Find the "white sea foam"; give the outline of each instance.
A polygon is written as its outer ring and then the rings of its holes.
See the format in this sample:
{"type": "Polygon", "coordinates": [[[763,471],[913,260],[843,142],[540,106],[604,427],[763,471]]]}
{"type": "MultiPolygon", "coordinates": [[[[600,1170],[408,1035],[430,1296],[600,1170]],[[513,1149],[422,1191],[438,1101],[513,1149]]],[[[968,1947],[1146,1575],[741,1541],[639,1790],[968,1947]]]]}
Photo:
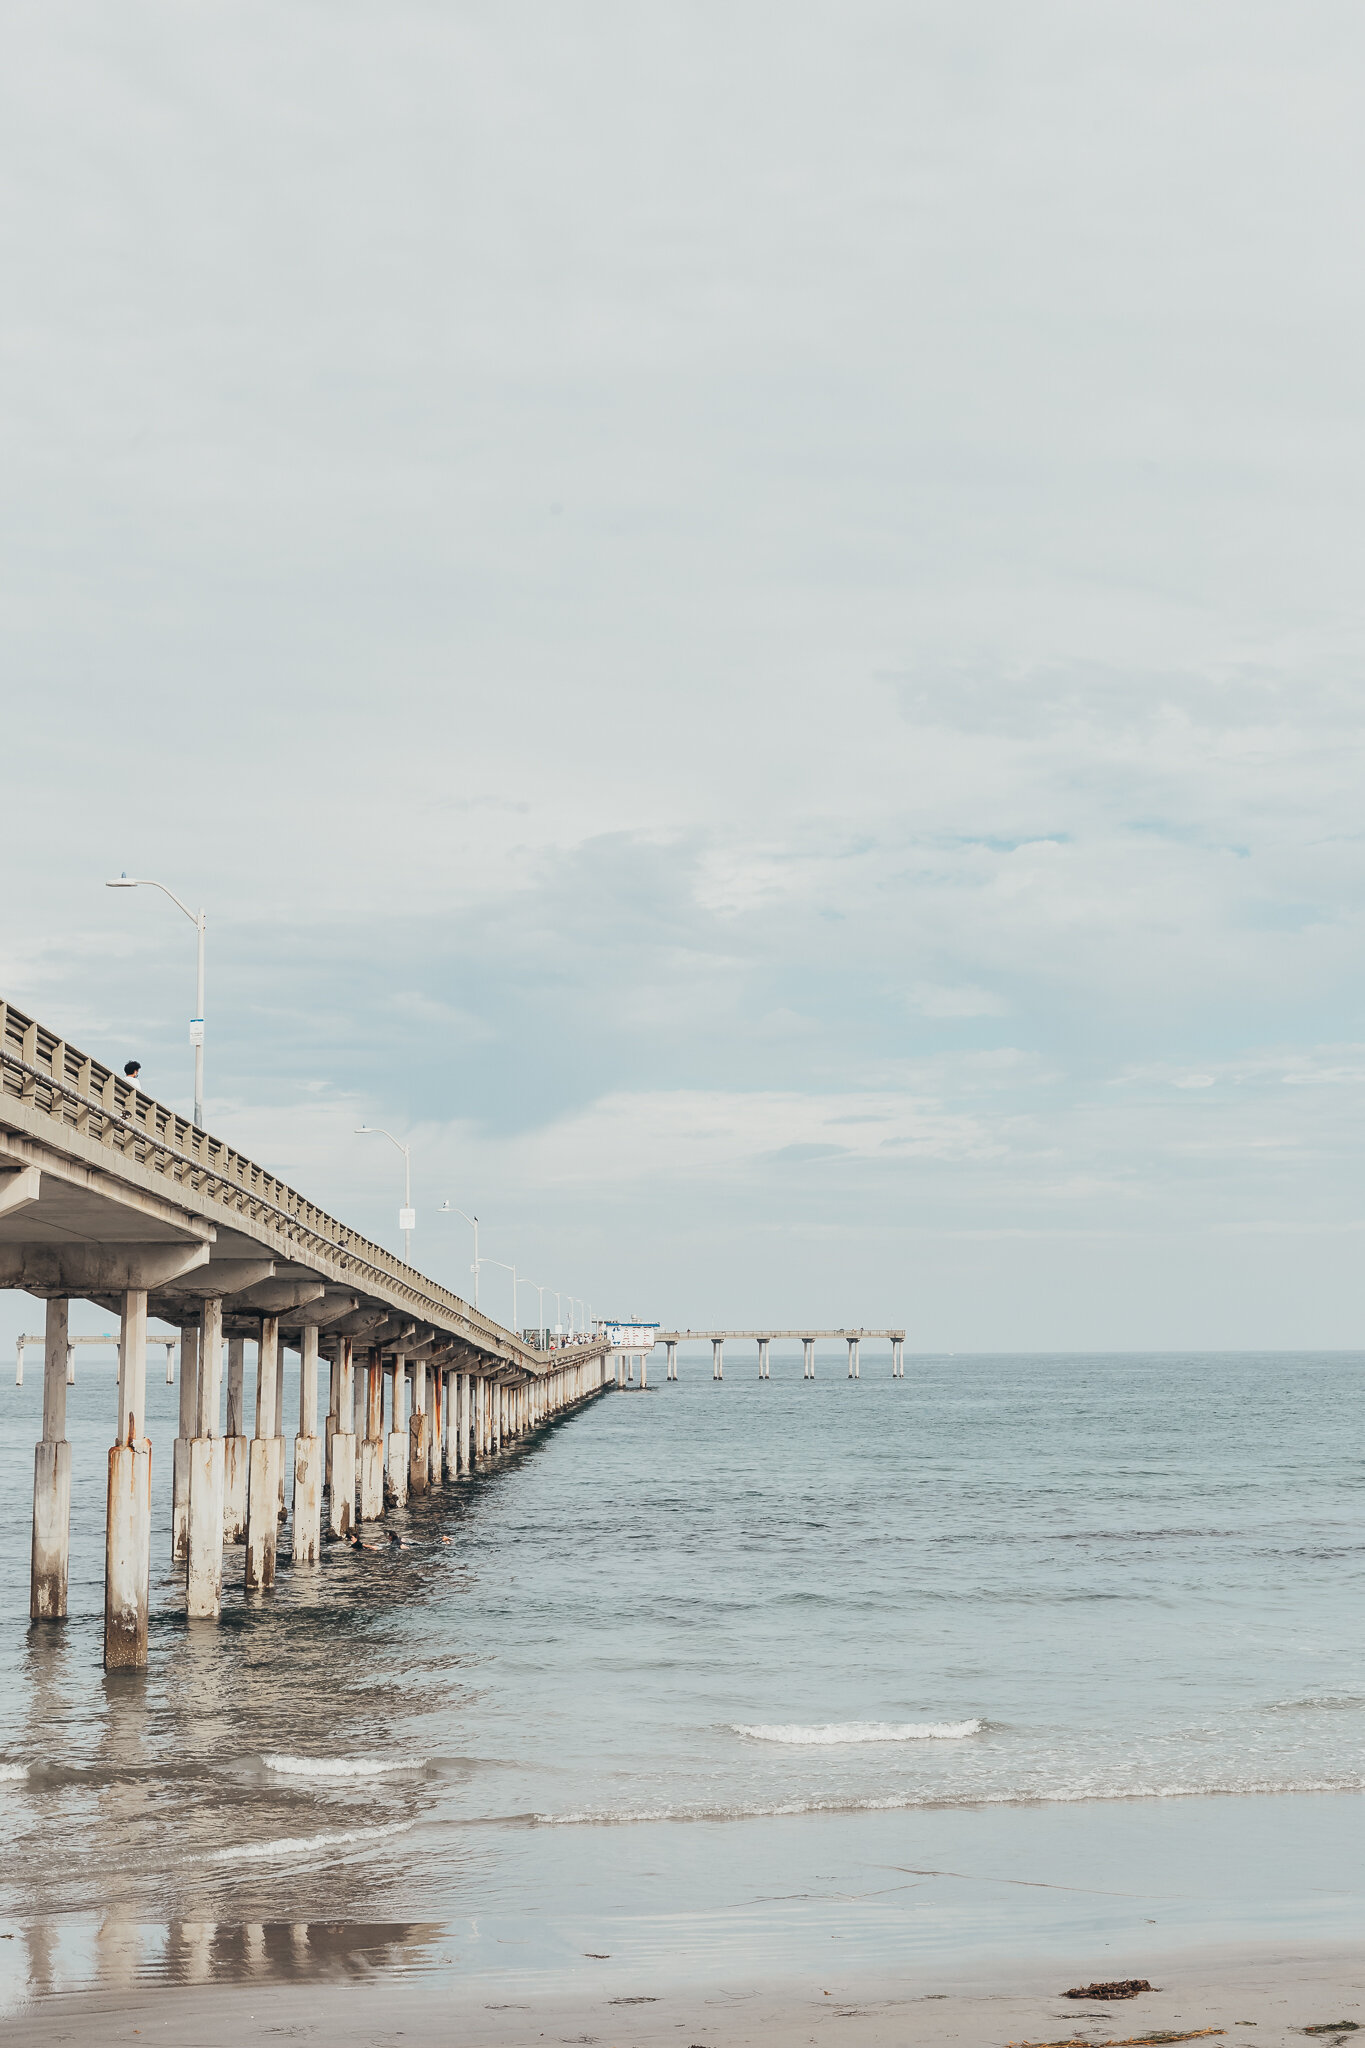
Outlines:
{"type": "Polygon", "coordinates": [[[985,1724],[980,1718],[962,1721],[936,1723],[926,1722],[856,1722],[816,1725],[794,1724],[731,1724],[734,1732],[751,1739],[785,1744],[825,1746],[935,1740],[959,1740],[981,1732],[985,1724]]]}
{"type": "Polygon", "coordinates": [[[327,1832],[305,1837],[278,1838],[262,1842],[251,1842],[229,1845],[208,1853],[203,1860],[210,1862],[276,1861],[303,1857],[357,1843],[367,1843],[409,1831],[413,1823],[404,1822],[373,1828],[327,1832]]]}
{"type": "Polygon", "coordinates": [[[267,1768],[278,1774],[318,1779],[365,1778],[421,1770],[427,1760],[421,1757],[393,1759],[363,1756],[335,1758],[298,1757],[287,1754],[265,1754],[262,1759],[267,1768]]]}
{"type": "Polygon", "coordinates": [[[10,1782],[26,1778],[28,1774],[28,1765],[20,1763],[0,1763],[0,1782],[10,1782]]]}
{"type": "Polygon", "coordinates": [[[737,1803],[726,1806],[685,1805],[538,1813],[502,1817],[509,1821],[526,1819],[536,1826],[619,1826],[646,1823],[736,1822],[817,1815],[949,1810],[1047,1804],[1130,1802],[1195,1798],[1365,1792],[1365,1776],[1350,1774],[1334,1778],[1268,1779],[1247,1778],[1223,1782],[1151,1783],[1049,1787],[1017,1791],[985,1791],[950,1798],[912,1793],[862,1797],[819,1797],[767,1803],[737,1803]]]}

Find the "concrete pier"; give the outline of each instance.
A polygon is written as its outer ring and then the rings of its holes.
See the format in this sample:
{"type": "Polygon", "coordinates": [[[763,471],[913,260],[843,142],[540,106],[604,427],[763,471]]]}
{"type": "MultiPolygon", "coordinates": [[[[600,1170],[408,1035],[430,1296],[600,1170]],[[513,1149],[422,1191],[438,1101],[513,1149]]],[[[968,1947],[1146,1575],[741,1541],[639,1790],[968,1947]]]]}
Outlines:
{"type": "Polygon", "coordinates": [[[378,1350],[370,1349],[363,1372],[364,1408],[364,1434],[359,1446],[359,1518],[361,1522],[381,1519],[384,1512],[384,1469],[382,1367],[378,1350]]]}
{"type": "Polygon", "coordinates": [[[448,1375],[441,1367],[427,1368],[428,1426],[427,1431],[428,1465],[427,1478],[429,1487],[440,1485],[446,1476],[446,1453],[449,1430],[448,1375]]]}
{"type": "Polygon", "coordinates": [[[164,1482],[174,1566],[190,1617],[209,1619],[221,1612],[223,1543],[243,1545],[243,1584],[258,1592],[274,1583],[280,1525],[293,1517],[295,1561],[316,1559],[325,1485],[329,1526],[346,1533],[361,1510],[382,1514],[383,1450],[379,1376],[398,1359],[393,1430],[404,1451],[394,1473],[397,1490],[429,1488],[501,1455],[611,1382],[605,1334],[550,1356],[336,1218],[264,1167],[0,999],[0,1284],[45,1302],[43,1428],[34,1456],[30,1607],[35,1624],[67,1612],[73,1455],[66,1436],[72,1354],[68,1302],[86,1300],[120,1321],[117,1413],[107,1470],[104,1659],[111,1671],[147,1664],[153,1462],[145,1424],[148,1320],[179,1333],[181,1383],[164,1482]],[[283,1409],[282,1345],[300,1352],[300,1413],[290,1458],[283,1409]],[[318,1436],[316,1368],[323,1345],[336,1368],[326,1438],[318,1436]],[[256,1339],[255,1415],[247,1414],[246,1339],[256,1339]],[[356,1387],[352,1342],[365,1346],[364,1389],[356,1387]],[[415,1369],[410,1425],[404,1390],[407,1369],[415,1369]]]}
{"type": "Polygon", "coordinates": [[[391,1375],[389,1426],[385,1447],[385,1505],[405,1505],[408,1497],[411,1454],[410,1437],[406,1422],[406,1360],[400,1352],[396,1357],[391,1375]]]}
{"type": "MultiPolygon", "coordinates": [[[[217,1617],[221,1610],[225,1475],[224,1439],[219,1435],[222,1359],[222,1298],[205,1296],[195,1352],[195,1380],[192,1419],[193,1434],[189,1444],[187,1557],[186,1562],[187,1614],[191,1617],[217,1617]]],[[[182,1344],[181,1371],[186,1373],[186,1354],[182,1344]]]]}
{"type": "Polygon", "coordinates": [[[422,1495],[428,1490],[431,1480],[432,1447],[431,1436],[433,1418],[428,1412],[429,1368],[425,1360],[415,1360],[412,1369],[412,1404],[407,1433],[407,1487],[410,1495],[422,1495]]]}
{"type": "Polygon", "coordinates": [[[337,1354],[332,1371],[333,1376],[335,1421],[329,1444],[330,1461],[328,1531],[333,1540],[348,1538],[354,1526],[356,1475],[356,1440],[353,1430],[339,1426],[354,1417],[354,1375],[352,1338],[344,1335],[337,1340],[337,1354]]]}
{"type": "Polygon", "coordinates": [[[316,1565],[320,1558],[322,1489],[325,1446],[318,1433],[318,1385],[319,1339],[317,1325],[305,1324],[301,1332],[299,1422],[294,1447],[293,1529],[293,1561],[296,1566],[316,1565]]]}
{"type": "Polygon", "coordinates": [[[248,1439],[245,1431],[244,1382],[245,1339],[233,1336],[228,1342],[227,1396],[224,1438],[224,1540],[236,1544],[246,1541],[249,1462],[248,1439]]]}
{"type": "Polygon", "coordinates": [[[466,1372],[458,1372],[455,1376],[455,1390],[456,1476],[462,1478],[469,1474],[471,1466],[472,1403],[472,1376],[466,1372]]]}
{"type": "Polygon", "coordinates": [[[145,1433],[147,1297],[146,1288],[126,1288],[123,1293],[118,1376],[118,1439],[109,1453],[106,1535],[104,1665],[107,1670],[145,1668],[147,1660],[151,1506],[151,1447],[145,1433]]]}
{"type": "Polygon", "coordinates": [[[279,1328],[277,1316],[263,1315],[258,1346],[255,1427],[249,1451],[246,1552],[244,1583],[248,1590],[264,1590],[275,1582],[279,1520],[279,1439],[276,1434],[279,1374],[279,1328]]]}
{"type": "Polygon", "coordinates": [[[30,1615],[32,1620],[63,1619],[67,1617],[71,1472],[71,1448],[65,1437],[67,1376],[70,1348],[68,1340],[69,1304],[65,1296],[47,1299],[44,1350],[43,1435],[36,1447],[32,1533],[30,1615]]]}
{"type": "Polygon", "coordinates": [[[723,1345],[726,1340],[752,1339],[759,1347],[759,1379],[771,1378],[770,1346],[779,1341],[801,1342],[804,1380],[815,1379],[815,1346],[818,1340],[843,1340],[848,1348],[848,1378],[856,1380],[860,1377],[860,1345],[864,1339],[884,1339],[890,1342],[892,1378],[903,1378],[905,1330],[896,1328],[777,1329],[770,1325],[765,1329],[658,1330],[654,1343],[666,1346],[669,1360],[669,1377],[676,1377],[676,1354],[679,1344],[711,1342],[713,1350],[713,1379],[723,1379],[723,1345]]]}
{"type": "Polygon", "coordinates": [[[189,1481],[189,1444],[195,1433],[195,1412],[198,1380],[197,1371],[198,1323],[187,1321],[180,1326],[180,1377],[177,1432],[172,1455],[172,1560],[183,1565],[188,1556],[189,1481]]]}
{"type": "Polygon", "coordinates": [[[677,1355],[678,1347],[676,1341],[668,1343],[666,1349],[666,1380],[671,1381],[676,1381],[678,1376],[677,1369],[677,1355]]]}

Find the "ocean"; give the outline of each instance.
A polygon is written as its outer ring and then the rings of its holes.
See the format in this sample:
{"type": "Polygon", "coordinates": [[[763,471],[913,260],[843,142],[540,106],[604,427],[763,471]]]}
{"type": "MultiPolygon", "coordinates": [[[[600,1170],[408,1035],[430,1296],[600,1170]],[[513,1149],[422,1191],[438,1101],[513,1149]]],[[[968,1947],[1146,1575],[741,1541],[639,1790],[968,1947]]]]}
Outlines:
{"type": "Polygon", "coordinates": [[[3,1994],[205,1970],[441,1970],[524,1984],[610,1963],[625,1973],[806,1969],[915,1955],[1134,1941],[1156,1926],[1193,1940],[1257,1930],[1355,1933],[1363,1904],[1357,1845],[1365,1771],[1365,1357],[1359,1354],[914,1357],[896,1382],[880,1346],[865,1345],[860,1380],[847,1380],[842,1346],[818,1352],[816,1381],[802,1382],[799,1348],[774,1348],[771,1381],[759,1382],[751,1346],[730,1345],[722,1384],[701,1349],[683,1353],[680,1382],[604,1397],[488,1470],[391,1516],[412,1546],[396,1553],[331,1549],[315,1571],[282,1569],[274,1594],[246,1597],[229,1547],[222,1624],[186,1624],[169,1555],[169,1482],[176,1393],[149,1367],[155,1506],[149,1672],[106,1679],[100,1669],[104,1471],[114,1407],[114,1367],[79,1354],[69,1422],[74,1468],[70,1621],[35,1631],[27,1625],[28,1529],[42,1371],[3,1395],[3,1510],[12,1538],[0,1559],[0,1921],[3,1994]]]}

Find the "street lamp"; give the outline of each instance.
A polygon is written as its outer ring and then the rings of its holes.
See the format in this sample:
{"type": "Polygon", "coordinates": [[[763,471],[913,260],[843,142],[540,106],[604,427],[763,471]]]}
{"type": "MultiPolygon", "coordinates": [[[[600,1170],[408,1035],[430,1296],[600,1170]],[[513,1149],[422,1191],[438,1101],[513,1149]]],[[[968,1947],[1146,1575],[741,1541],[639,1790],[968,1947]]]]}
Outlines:
{"type": "Polygon", "coordinates": [[[193,1122],[198,1129],[204,1128],[203,1095],[206,912],[201,908],[196,914],[165,884],[146,878],[129,878],[125,872],[118,878],[107,881],[105,886],[111,888],[132,888],[148,886],[158,889],[168,896],[197,928],[197,972],[195,1013],[190,1022],[190,1042],[194,1049],[195,1065],[193,1122]]]}
{"type": "Polygon", "coordinates": [[[518,1283],[534,1288],[538,1294],[538,1345],[544,1334],[543,1307],[543,1300],[544,1294],[547,1290],[545,1286],[525,1279],[518,1283]]]}
{"type": "Polygon", "coordinates": [[[448,1201],[442,1201],[439,1213],[452,1213],[460,1216],[472,1226],[474,1237],[474,1260],[472,1268],[474,1283],[473,1305],[477,1309],[479,1305],[479,1268],[480,1262],[478,1248],[478,1216],[471,1216],[448,1201]]]}
{"type": "Polygon", "coordinates": [[[405,1186],[404,1205],[399,1214],[399,1225],[404,1237],[404,1255],[405,1263],[411,1264],[410,1247],[411,1234],[415,1226],[415,1212],[411,1205],[410,1172],[410,1148],[408,1144],[402,1143],[381,1127],[360,1126],[356,1128],[355,1135],[377,1134],[385,1136],[403,1154],[405,1166],[405,1186]]]}
{"type": "Polygon", "coordinates": [[[503,1261],[490,1258],[485,1255],[483,1262],[498,1265],[512,1274],[512,1290],[513,1312],[511,1327],[514,1335],[516,1330],[517,1296],[518,1283],[515,1266],[503,1261]]]}

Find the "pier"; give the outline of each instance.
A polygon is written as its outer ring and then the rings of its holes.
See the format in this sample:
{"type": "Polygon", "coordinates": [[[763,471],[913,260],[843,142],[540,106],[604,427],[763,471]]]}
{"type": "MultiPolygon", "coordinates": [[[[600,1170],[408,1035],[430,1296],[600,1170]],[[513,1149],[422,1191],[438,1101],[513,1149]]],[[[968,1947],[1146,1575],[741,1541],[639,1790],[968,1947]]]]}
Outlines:
{"type": "Polygon", "coordinates": [[[8,1004],[0,1002],[0,1284],[45,1300],[42,1435],[35,1452],[30,1615],[35,1622],[65,1618],[72,1473],[65,1412],[77,1342],[69,1333],[69,1302],[88,1299],[118,1321],[117,1403],[108,1458],[104,1667],[135,1670],[147,1664],[153,1471],[144,1413],[148,1348],[178,1342],[148,1333],[149,1316],[179,1330],[179,1421],[170,1472],[173,1559],[184,1575],[186,1614],[216,1621],[229,1556],[244,1588],[267,1597],[275,1581],[280,1523],[292,1519],[294,1568],[317,1566],[323,1545],[432,1487],[460,1481],[525,1438],[616,1385],[609,1342],[595,1337],[561,1350],[539,1350],[326,1212],[272,1174],[8,1004]],[[286,1349],[299,1355],[299,1410],[292,1444],[285,1431],[282,1361],[286,1349]]]}
{"type": "MultiPolygon", "coordinates": [[[[783,1340],[802,1343],[803,1380],[815,1380],[815,1342],[841,1340],[848,1346],[848,1379],[860,1379],[860,1347],[864,1340],[886,1340],[891,1346],[891,1377],[903,1379],[905,1329],[767,1329],[747,1330],[713,1330],[657,1331],[653,1344],[666,1347],[666,1380],[677,1381],[678,1348],[683,1343],[710,1343],[712,1347],[712,1378],[722,1382],[724,1375],[724,1346],[727,1341],[754,1343],[757,1347],[758,1379],[770,1380],[770,1345],[783,1340]]],[[[648,1351],[637,1345],[633,1349],[640,1362],[641,1384],[647,1384],[648,1351]]]]}

